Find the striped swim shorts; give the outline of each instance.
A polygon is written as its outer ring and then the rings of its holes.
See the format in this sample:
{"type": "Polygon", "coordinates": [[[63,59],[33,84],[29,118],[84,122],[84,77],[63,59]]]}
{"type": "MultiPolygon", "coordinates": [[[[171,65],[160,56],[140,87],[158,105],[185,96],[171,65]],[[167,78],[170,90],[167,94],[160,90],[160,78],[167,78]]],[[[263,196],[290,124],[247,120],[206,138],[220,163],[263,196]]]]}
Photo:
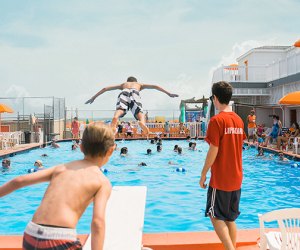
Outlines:
{"type": "Polygon", "coordinates": [[[73,250],[81,250],[82,246],[80,242],[77,238],[76,230],[74,229],[58,227],[50,226],[44,226],[36,224],[32,222],[29,222],[25,230],[23,238],[23,250],[66,250],[64,249],[73,250]]]}

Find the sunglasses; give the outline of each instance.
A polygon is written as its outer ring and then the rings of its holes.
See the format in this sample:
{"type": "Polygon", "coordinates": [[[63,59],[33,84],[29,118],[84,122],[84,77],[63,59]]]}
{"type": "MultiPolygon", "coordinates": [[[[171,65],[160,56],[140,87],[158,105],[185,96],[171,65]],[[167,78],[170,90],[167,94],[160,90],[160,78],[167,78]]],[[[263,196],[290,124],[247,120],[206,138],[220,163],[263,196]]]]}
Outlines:
{"type": "Polygon", "coordinates": [[[213,102],[213,96],[215,95],[211,95],[209,98],[210,101],[213,102]]]}

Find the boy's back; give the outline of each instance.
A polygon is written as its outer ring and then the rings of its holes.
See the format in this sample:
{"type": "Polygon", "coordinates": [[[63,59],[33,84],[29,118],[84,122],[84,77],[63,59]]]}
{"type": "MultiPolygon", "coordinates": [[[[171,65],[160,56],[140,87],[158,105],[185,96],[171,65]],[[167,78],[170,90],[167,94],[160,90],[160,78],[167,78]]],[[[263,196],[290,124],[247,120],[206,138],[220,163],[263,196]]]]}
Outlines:
{"type": "Polygon", "coordinates": [[[79,219],[87,207],[93,200],[94,196],[98,191],[103,192],[110,192],[111,186],[109,181],[99,169],[99,167],[86,160],[80,160],[57,166],[53,169],[52,178],[41,203],[34,215],[32,221],[38,224],[51,225],[70,228],[75,228],[79,219]]]}
{"type": "Polygon", "coordinates": [[[126,82],[121,85],[122,87],[122,89],[137,89],[135,90],[140,91],[142,88],[143,84],[136,82],[126,82]]]}

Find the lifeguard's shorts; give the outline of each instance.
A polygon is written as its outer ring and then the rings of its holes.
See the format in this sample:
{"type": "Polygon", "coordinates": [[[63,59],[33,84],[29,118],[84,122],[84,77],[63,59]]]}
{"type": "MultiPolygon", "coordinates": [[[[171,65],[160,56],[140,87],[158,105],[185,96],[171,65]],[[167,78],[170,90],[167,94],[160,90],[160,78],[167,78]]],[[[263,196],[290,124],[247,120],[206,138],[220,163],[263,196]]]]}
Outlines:
{"type": "Polygon", "coordinates": [[[239,215],[240,213],[239,209],[239,205],[241,193],[241,189],[234,191],[229,192],[225,191],[218,190],[209,186],[207,196],[207,202],[205,216],[210,216],[210,217],[225,221],[235,221],[239,215]]]}
{"type": "Polygon", "coordinates": [[[32,222],[29,222],[25,230],[23,238],[23,250],[66,250],[64,249],[73,250],[81,250],[82,246],[80,242],[77,238],[76,230],[75,229],[56,227],[39,225],[32,222]]]}

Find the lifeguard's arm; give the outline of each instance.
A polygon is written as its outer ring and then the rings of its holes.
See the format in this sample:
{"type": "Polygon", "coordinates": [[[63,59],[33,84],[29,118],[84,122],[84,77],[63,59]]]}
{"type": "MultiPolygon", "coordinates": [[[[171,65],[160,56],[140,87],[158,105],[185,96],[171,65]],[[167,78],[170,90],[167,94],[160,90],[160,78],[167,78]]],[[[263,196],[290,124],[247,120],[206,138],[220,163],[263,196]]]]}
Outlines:
{"type": "Polygon", "coordinates": [[[115,85],[103,88],[103,89],[98,92],[86,102],[84,103],[86,104],[93,103],[96,98],[100,95],[108,91],[120,89],[122,89],[122,84],[118,85],[115,85]]]}
{"type": "Polygon", "coordinates": [[[178,95],[177,94],[173,94],[160,87],[161,86],[146,84],[142,84],[141,89],[141,90],[146,89],[155,89],[164,93],[170,96],[171,97],[178,97],[178,95]]]}
{"type": "Polygon", "coordinates": [[[218,149],[220,149],[212,144],[211,143],[206,157],[206,158],[204,166],[202,170],[200,179],[199,183],[201,188],[206,188],[207,184],[205,184],[206,178],[207,173],[209,169],[210,169],[216,158],[218,153],[218,149]]]}
{"type": "Polygon", "coordinates": [[[46,169],[25,175],[17,177],[6,183],[0,187],[0,197],[4,196],[14,191],[23,187],[44,182],[50,181],[52,177],[55,167],[51,167],[53,168],[46,169]]]}
{"type": "Polygon", "coordinates": [[[94,250],[101,250],[103,249],[105,233],[105,213],[107,202],[110,196],[111,192],[111,185],[109,181],[107,180],[102,186],[96,194],[94,200],[93,215],[91,227],[92,236],[91,237],[91,249],[94,250]]]}

